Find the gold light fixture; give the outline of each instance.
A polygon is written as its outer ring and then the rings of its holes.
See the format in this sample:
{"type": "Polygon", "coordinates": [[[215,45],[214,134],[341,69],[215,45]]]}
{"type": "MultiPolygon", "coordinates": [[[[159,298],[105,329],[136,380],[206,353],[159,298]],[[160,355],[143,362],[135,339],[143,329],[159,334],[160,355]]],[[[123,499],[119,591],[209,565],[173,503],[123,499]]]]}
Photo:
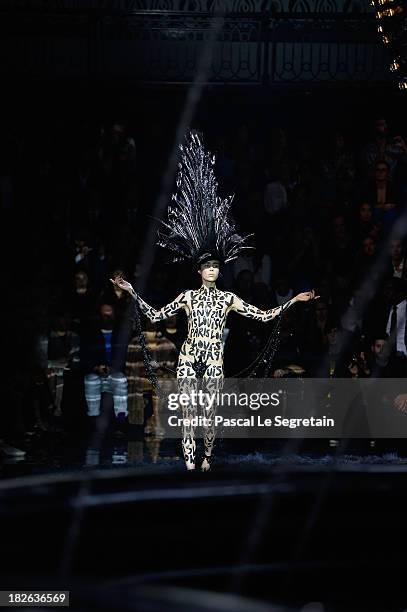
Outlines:
{"type": "Polygon", "coordinates": [[[398,60],[399,59],[394,59],[390,65],[390,70],[393,72],[395,72],[399,70],[400,68],[400,64],[398,60]]]}
{"type": "Polygon", "coordinates": [[[375,16],[378,21],[377,27],[377,31],[383,43],[389,47],[391,60],[389,67],[390,71],[397,79],[400,90],[407,91],[407,31],[406,0],[371,0],[371,3],[375,10],[375,16]]]}

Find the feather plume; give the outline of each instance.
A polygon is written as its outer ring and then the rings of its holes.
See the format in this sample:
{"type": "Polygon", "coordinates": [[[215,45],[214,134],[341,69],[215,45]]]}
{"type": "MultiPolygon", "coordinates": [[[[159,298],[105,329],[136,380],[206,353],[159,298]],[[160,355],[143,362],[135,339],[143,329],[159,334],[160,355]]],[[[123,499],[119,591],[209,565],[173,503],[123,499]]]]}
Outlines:
{"type": "Polygon", "coordinates": [[[197,263],[210,256],[226,263],[237,258],[240,253],[253,248],[246,243],[253,235],[240,236],[236,231],[235,224],[231,214],[233,195],[223,199],[218,196],[218,185],[214,172],[215,157],[205,150],[199,135],[191,131],[187,137],[185,145],[180,145],[181,155],[176,182],[177,191],[173,195],[168,210],[167,221],[160,221],[161,226],[158,232],[158,245],[171,251],[173,256],[172,261],[191,260],[197,263]]]}

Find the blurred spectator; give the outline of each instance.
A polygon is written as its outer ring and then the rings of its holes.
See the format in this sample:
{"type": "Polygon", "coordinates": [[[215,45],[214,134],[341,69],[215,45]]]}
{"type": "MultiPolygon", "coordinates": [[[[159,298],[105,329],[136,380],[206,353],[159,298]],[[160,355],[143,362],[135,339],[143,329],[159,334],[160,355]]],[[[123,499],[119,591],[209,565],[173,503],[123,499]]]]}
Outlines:
{"type": "Polygon", "coordinates": [[[366,174],[372,174],[374,166],[378,162],[385,162],[392,176],[396,173],[397,166],[399,162],[404,163],[407,159],[407,149],[403,138],[399,135],[391,137],[386,119],[382,117],[378,117],[374,122],[373,131],[373,140],[363,149],[362,160],[363,168],[366,174]]]}
{"type": "Polygon", "coordinates": [[[358,216],[355,224],[355,228],[354,232],[355,236],[355,242],[360,245],[363,240],[368,236],[369,236],[377,241],[380,234],[380,225],[375,223],[373,217],[373,208],[371,204],[367,202],[363,202],[359,205],[358,212],[358,216]]]}
{"type": "Polygon", "coordinates": [[[359,286],[368,277],[372,283],[374,279],[373,274],[373,266],[375,262],[377,245],[375,240],[371,236],[366,236],[363,241],[359,250],[356,255],[352,277],[352,284],[355,286],[359,286]]]}
{"type": "Polygon", "coordinates": [[[114,279],[118,276],[122,277],[125,281],[129,279],[123,269],[115,269],[111,274],[101,299],[105,303],[113,305],[115,316],[115,320],[118,321],[123,319],[130,320],[132,315],[132,310],[134,306],[134,301],[128,292],[124,291],[110,281],[110,278],[114,279]]]}
{"type": "Polygon", "coordinates": [[[90,240],[88,235],[86,231],[81,231],[76,234],[74,241],[73,254],[75,267],[79,268],[82,270],[88,270],[89,266],[89,256],[93,249],[90,245],[90,240]]]}
{"type": "Polygon", "coordinates": [[[90,286],[88,274],[84,270],[80,270],[75,273],[74,280],[74,285],[73,289],[67,297],[67,306],[71,314],[72,320],[73,328],[78,334],[82,324],[86,324],[87,320],[92,316],[96,296],[90,286]]]}
{"type": "Polygon", "coordinates": [[[407,374],[407,315],[406,311],[407,299],[407,280],[394,277],[391,282],[392,291],[390,295],[390,307],[387,314],[386,332],[389,337],[390,350],[395,359],[398,372],[400,377],[407,374]]]}
{"type": "Polygon", "coordinates": [[[315,364],[321,361],[322,357],[328,346],[328,340],[327,335],[330,319],[329,304],[323,299],[318,299],[315,303],[309,317],[307,317],[304,323],[304,355],[308,365],[307,369],[315,370],[315,364]]]}
{"type": "Polygon", "coordinates": [[[108,276],[108,272],[110,265],[109,257],[106,250],[106,247],[102,240],[99,240],[97,245],[90,255],[89,262],[89,274],[92,281],[92,286],[96,292],[100,292],[106,284],[108,276]]]}
{"type": "Polygon", "coordinates": [[[390,166],[384,161],[378,161],[374,167],[374,178],[364,195],[364,200],[368,202],[372,205],[374,222],[382,224],[386,229],[395,220],[397,211],[398,197],[396,191],[392,182],[391,183],[390,166]]]}
{"type": "Polygon", "coordinates": [[[127,417],[127,380],[124,374],[125,357],[128,341],[123,344],[119,342],[119,326],[115,325],[115,317],[113,305],[108,304],[100,304],[99,315],[94,324],[90,323],[82,329],[81,340],[81,366],[85,376],[85,394],[89,416],[99,416],[101,401],[103,392],[112,394],[115,416],[121,418],[127,417]]]}
{"type": "Polygon", "coordinates": [[[375,378],[393,378],[395,373],[393,370],[390,358],[390,348],[388,334],[381,332],[383,333],[376,333],[373,337],[371,343],[369,359],[369,363],[370,377],[375,378]]]}
{"type": "Polygon", "coordinates": [[[40,335],[38,343],[38,349],[39,363],[46,375],[51,397],[53,402],[52,409],[54,416],[61,416],[61,409],[64,389],[64,385],[67,375],[70,370],[78,370],[80,358],[79,355],[79,336],[71,328],[71,322],[69,313],[62,313],[55,316],[55,319],[48,334],[40,335]]]}
{"type": "Polygon", "coordinates": [[[328,321],[325,327],[326,338],[325,345],[325,349],[320,359],[316,359],[311,370],[309,371],[309,375],[318,378],[323,378],[327,377],[331,378],[337,376],[342,367],[342,356],[344,348],[346,336],[340,326],[340,324],[334,316],[331,316],[328,321]]]}
{"type": "Polygon", "coordinates": [[[337,132],[331,140],[327,150],[322,160],[322,197],[337,204],[349,201],[354,187],[356,169],[354,155],[346,144],[345,137],[341,132],[337,132]]]}
{"type": "Polygon", "coordinates": [[[286,269],[293,280],[296,292],[306,291],[319,284],[321,268],[320,250],[312,228],[297,223],[291,227],[288,249],[286,269]]]}
{"type": "MultiPolygon", "coordinates": [[[[267,326],[258,321],[242,317],[233,312],[228,315],[226,326],[229,331],[225,345],[225,368],[228,375],[235,375],[250,365],[259,353],[259,349],[263,344],[269,332],[267,326]]],[[[263,290],[255,287],[253,273],[249,270],[241,270],[237,277],[233,292],[247,302],[259,306],[256,298],[265,299],[263,290]]]]}
{"type": "Polygon", "coordinates": [[[219,177],[225,190],[226,191],[234,189],[236,166],[236,161],[233,156],[232,148],[229,139],[225,136],[220,141],[218,146],[217,165],[217,170],[219,174],[219,177]]]}
{"type": "Polygon", "coordinates": [[[238,256],[233,265],[234,278],[236,279],[241,271],[248,270],[254,275],[254,282],[263,283],[269,286],[271,278],[271,258],[269,254],[256,251],[256,253],[251,256],[242,254],[238,256]]]}
{"type": "Polygon", "coordinates": [[[268,173],[268,181],[265,188],[264,197],[264,208],[269,215],[273,215],[288,207],[288,200],[287,191],[284,185],[284,179],[288,178],[285,174],[282,167],[277,166],[273,169],[270,169],[268,173]]]}
{"type": "Polygon", "coordinates": [[[278,351],[275,357],[273,365],[273,377],[281,377],[288,376],[293,377],[305,373],[305,365],[304,352],[302,349],[304,342],[302,331],[297,323],[296,314],[295,310],[292,309],[285,312],[282,321],[278,351]]]}
{"type": "Polygon", "coordinates": [[[292,286],[287,277],[280,276],[276,278],[273,289],[271,295],[272,303],[276,305],[280,305],[291,299],[294,295],[294,291],[292,286]]]}
{"type": "Polygon", "coordinates": [[[344,216],[340,214],[335,214],[332,219],[332,230],[329,241],[326,245],[326,252],[328,255],[330,264],[332,265],[333,283],[333,290],[337,297],[338,301],[342,303],[346,299],[353,268],[354,256],[354,244],[350,230],[344,216]]]}
{"type": "Polygon", "coordinates": [[[406,279],[407,281],[407,260],[405,250],[400,239],[394,239],[390,241],[389,248],[390,261],[389,268],[389,276],[406,279]]]}

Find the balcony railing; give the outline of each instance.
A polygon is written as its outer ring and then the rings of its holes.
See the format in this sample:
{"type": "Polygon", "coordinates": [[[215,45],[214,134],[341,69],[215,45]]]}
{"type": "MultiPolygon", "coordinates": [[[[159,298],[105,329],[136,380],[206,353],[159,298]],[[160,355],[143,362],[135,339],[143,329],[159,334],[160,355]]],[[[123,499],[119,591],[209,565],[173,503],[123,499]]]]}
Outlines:
{"type": "Polygon", "coordinates": [[[136,83],[187,84],[194,80],[200,68],[203,53],[207,58],[203,78],[207,83],[270,86],[301,83],[349,83],[382,82],[388,78],[388,56],[377,35],[374,17],[371,13],[338,12],[334,0],[286,0],[293,8],[302,8],[304,12],[281,12],[278,2],[270,3],[270,10],[256,10],[258,2],[250,0],[237,0],[229,3],[232,8],[240,7],[239,11],[220,11],[214,0],[156,0],[161,10],[142,9],[146,1],[109,3],[51,2],[42,4],[33,0],[19,10],[17,1],[12,10],[2,5],[0,17],[0,75],[27,75],[34,78],[76,78],[132,81],[136,83]],[[332,7],[332,11],[310,11],[316,7],[332,7]],[[198,11],[198,7],[210,8],[214,10],[198,11]]]}

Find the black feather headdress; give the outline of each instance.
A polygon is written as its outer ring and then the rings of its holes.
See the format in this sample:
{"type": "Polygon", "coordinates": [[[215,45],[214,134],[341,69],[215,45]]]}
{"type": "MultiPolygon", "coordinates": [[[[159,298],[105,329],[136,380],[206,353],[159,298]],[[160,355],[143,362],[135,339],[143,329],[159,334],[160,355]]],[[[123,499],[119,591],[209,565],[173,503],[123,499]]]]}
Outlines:
{"type": "Polygon", "coordinates": [[[214,172],[215,157],[204,149],[200,136],[195,132],[189,132],[185,145],[180,145],[181,155],[176,183],[177,190],[168,208],[167,222],[161,221],[161,227],[158,231],[158,245],[171,251],[173,255],[172,261],[190,260],[198,265],[209,259],[218,259],[222,264],[236,259],[241,252],[254,248],[246,244],[251,235],[241,236],[237,234],[234,221],[230,210],[234,196],[229,196],[223,199],[218,196],[218,185],[214,172]]]}

